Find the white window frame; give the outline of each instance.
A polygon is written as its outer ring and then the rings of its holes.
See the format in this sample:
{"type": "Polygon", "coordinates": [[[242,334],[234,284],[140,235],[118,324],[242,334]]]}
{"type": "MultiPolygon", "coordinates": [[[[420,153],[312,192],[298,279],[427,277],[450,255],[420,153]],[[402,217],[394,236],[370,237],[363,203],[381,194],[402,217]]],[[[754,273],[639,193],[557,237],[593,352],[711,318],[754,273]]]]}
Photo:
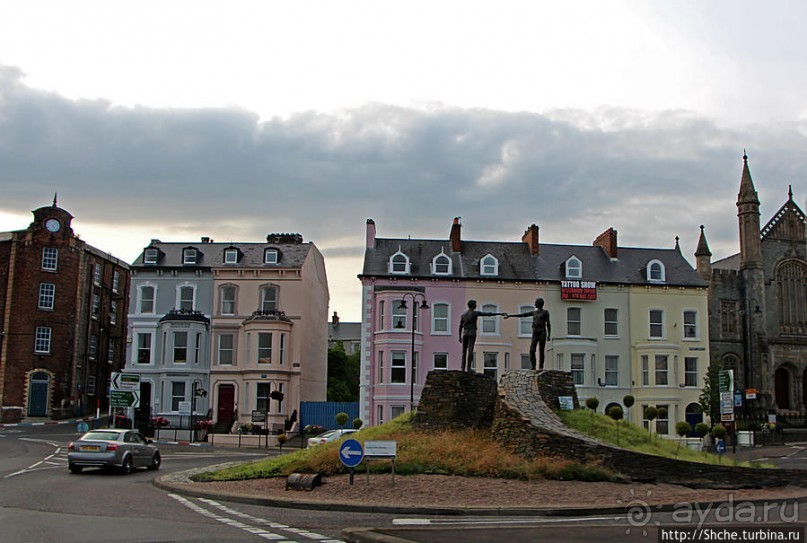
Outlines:
{"type": "Polygon", "coordinates": [[[447,371],[449,367],[448,365],[449,361],[449,354],[446,352],[433,352],[433,370],[438,371],[447,371]],[[438,366],[438,360],[442,361],[438,366]]]}
{"type": "Polygon", "coordinates": [[[138,286],[137,305],[137,310],[138,314],[156,314],[156,298],[157,286],[153,284],[149,283],[145,283],[138,286]],[[150,288],[152,292],[151,303],[151,311],[143,311],[143,300],[144,302],[143,289],[150,288]]]}
{"type": "Polygon", "coordinates": [[[41,269],[45,271],[58,271],[58,249],[50,247],[44,247],[43,249],[41,265],[41,269]]]}
{"type": "MultiPolygon", "coordinates": [[[[518,323],[518,337],[532,337],[532,324],[533,318],[531,315],[524,317],[520,317],[518,323]]],[[[522,314],[531,311],[532,311],[536,308],[531,305],[520,305],[518,309],[518,314],[522,314]]]]}
{"type": "Polygon", "coordinates": [[[487,254],[480,259],[480,276],[499,276],[499,261],[493,254],[487,254]]]}
{"type": "Polygon", "coordinates": [[[101,286],[102,276],[102,268],[100,263],[95,263],[93,269],[93,284],[97,286],[101,286]]]}
{"type": "Polygon", "coordinates": [[[99,318],[101,311],[101,300],[99,294],[92,294],[91,301],[91,318],[95,319],[99,318]]]}
{"type": "Polygon", "coordinates": [[[648,312],[649,339],[654,340],[662,340],[666,338],[665,329],[666,331],[665,320],[665,313],[663,309],[650,309],[648,312]],[[658,313],[660,317],[660,320],[653,320],[653,313],[658,313]],[[659,333],[654,336],[654,328],[660,328],[659,333]]]}
{"type": "Polygon", "coordinates": [[[664,283],[666,280],[666,272],[664,264],[658,259],[654,259],[647,263],[646,272],[647,281],[653,283],[664,283]],[[653,276],[658,274],[658,278],[653,276]],[[659,272],[656,274],[656,270],[659,272]]]}
{"type": "Polygon", "coordinates": [[[616,308],[605,308],[603,312],[603,317],[604,321],[603,330],[604,337],[608,337],[613,338],[619,337],[619,310],[616,308]],[[613,326],[613,333],[609,333],[609,325],[613,326]],[[609,311],[614,313],[611,319],[609,321],[609,311]]]}
{"type": "Polygon", "coordinates": [[[659,354],[654,355],[654,386],[669,386],[670,382],[670,359],[669,355],[659,354]]]}
{"type": "Polygon", "coordinates": [[[40,283],[38,302],[38,308],[45,310],[53,310],[55,305],[55,283],[40,283]]]}
{"type": "Polygon", "coordinates": [[[451,324],[450,304],[446,302],[436,302],[432,304],[431,313],[431,335],[451,335],[451,329],[450,322],[451,324]],[[445,309],[445,315],[437,315],[438,308],[445,309]]]}
{"type": "Polygon", "coordinates": [[[239,257],[238,259],[239,254],[237,249],[226,249],[224,252],[224,263],[229,265],[238,263],[239,257]]]}
{"type": "Polygon", "coordinates": [[[193,265],[197,264],[198,255],[198,251],[194,248],[184,248],[183,251],[183,265],[193,265]]]}
{"type": "Polygon", "coordinates": [[[151,365],[153,360],[153,332],[135,332],[135,363],[139,365],[151,365]],[[148,358],[146,362],[141,362],[141,353],[145,353],[148,353],[148,358]],[[141,341],[141,338],[147,338],[147,340],[141,341]]]}
{"type": "Polygon", "coordinates": [[[406,356],[406,351],[392,351],[391,354],[390,381],[391,384],[404,384],[408,383],[406,356]],[[395,375],[403,375],[402,379],[395,375]]]}
{"type": "Polygon", "coordinates": [[[258,364],[272,364],[273,336],[273,332],[258,332],[256,342],[256,360],[258,364]],[[268,338],[268,346],[265,344],[268,338]]]}
{"type": "Polygon", "coordinates": [[[89,338],[88,345],[88,358],[91,360],[95,360],[97,356],[98,340],[98,336],[95,334],[91,334],[89,338]]]}
{"type": "Polygon", "coordinates": [[[266,285],[262,285],[260,291],[260,310],[263,312],[277,311],[279,307],[279,286],[272,284],[268,284],[266,285]],[[273,300],[268,296],[269,292],[273,294],[273,300]]]}
{"type": "Polygon", "coordinates": [[[377,364],[377,374],[376,376],[378,385],[384,383],[384,351],[378,351],[377,364]]]}
{"type": "Polygon", "coordinates": [[[172,331],[172,364],[187,364],[189,361],[190,348],[189,344],[190,334],[188,331],[172,331]],[[184,349],[185,355],[184,360],[177,357],[178,353],[180,349],[184,349]],[[178,344],[178,338],[184,336],[184,345],[178,344]]]}
{"type": "Polygon", "coordinates": [[[411,263],[409,257],[400,250],[391,256],[388,263],[388,270],[389,274],[407,275],[411,273],[411,263]],[[404,258],[402,263],[399,257],[404,258]]]}
{"type": "Polygon", "coordinates": [[[218,365],[227,366],[231,366],[235,365],[235,334],[231,333],[222,333],[218,335],[217,358],[218,365]],[[228,353],[230,358],[230,362],[222,362],[222,353],[228,353]],[[230,342],[229,347],[224,345],[223,338],[228,338],[230,342]]]}
{"type": "Polygon", "coordinates": [[[395,330],[406,330],[408,325],[407,312],[407,308],[401,306],[404,304],[404,300],[392,300],[392,328],[395,330]],[[400,322],[404,326],[397,326],[400,322]]]}
{"type": "Polygon", "coordinates": [[[48,354],[51,352],[52,334],[52,328],[41,326],[35,329],[35,339],[34,352],[37,353],[48,354]]]}
{"type": "Polygon", "coordinates": [[[642,386],[650,386],[650,381],[649,377],[650,373],[649,366],[649,355],[641,355],[641,378],[642,386]]]}
{"type": "Polygon", "coordinates": [[[110,303],[109,321],[110,325],[116,325],[117,321],[117,301],[113,300],[110,303]]]}
{"type": "Polygon", "coordinates": [[[112,364],[114,363],[114,359],[116,347],[114,339],[109,339],[108,344],[107,356],[107,360],[108,364],[112,364]]]}
{"type": "Polygon", "coordinates": [[[230,284],[226,284],[221,286],[219,290],[220,304],[220,315],[233,316],[237,314],[237,310],[236,303],[238,290],[236,285],[230,284]],[[225,294],[228,290],[232,290],[232,298],[228,299],[225,294]],[[227,311],[225,308],[225,303],[231,304],[231,311],[227,311]]]}
{"type": "Polygon", "coordinates": [[[581,260],[575,256],[572,256],[566,260],[565,265],[565,277],[568,279],[578,279],[582,278],[583,274],[583,265],[581,260]]]}
{"type": "Polygon", "coordinates": [[[567,335],[573,337],[582,337],[582,307],[567,307],[567,335]],[[573,312],[577,312],[577,318],[573,320],[573,312]],[[574,326],[576,324],[577,329],[575,334],[574,326]]]}
{"type": "Polygon", "coordinates": [[[453,270],[452,259],[442,252],[433,258],[431,266],[433,275],[451,275],[453,270]],[[437,268],[443,268],[442,270],[437,268]]]}
{"type": "Polygon", "coordinates": [[[119,292],[120,284],[120,274],[118,271],[114,271],[113,274],[113,278],[112,289],[113,293],[117,293],[119,292]]]}
{"type": "Polygon", "coordinates": [[[406,405],[390,405],[390,420],[394,419],[402,415],[406,412],[406,405]]]}
{"type": "Polygon", "coordinates": [[[684,380],[683,385],[686,387],[698,387],[698,369],[699,361],[698,357],[684,357],[684,380]],[[694,366],[690,366],[690,361],[694,366]]]}
{"type": "Polygon", "coordinates": [[[159,257],[159,250],[155,248],[147,248],[144,252],[144,264],[157,264],[159,257]]]}
{"type": "Polygon", "coordinates": [[[698,311],[689,309],[691,310],[684,310],[682,316],[683,326],[682,324],[683,341],[697,341],[700,339],[699,332],[699,315],[698,311]],[[687,320],[688,314],[693,317],[693,322],[688,323],[687,320]]]}
{"type": "Polygon", "coordinates": [[[378,321],[378,330],[386,330],[385,323],[385,300],[379,300],[378,321]]]}
{"type": "Polygon", "coordinates": [[[96,377],[93,375],[89,375],[87,378],[87,385],[86,392],[88,396],[96,396],[96,377]]]}
{"type": "Polygon", "coordinates": [[[605,386],[619,386],[619,355],[604,355],[604,382],[605,386]]]}
{"type": "Polygon", "coordinates": [[[498,380],[498,352],[483,352],[483,374],[487,375],[491,375],[494,379],[498,380]]]}
{"type": "Polygon", "coordinates": [[[179,403],[184,402],[185,400],[186,388],[186,383],[183,381],[171,381],[171,412],[179,412],[179,403]]]}
{"type": "MultiPolygon", "coordinates": [[[[479,335],[496,336],[500,335],[499,317],[494,316],[487,317],[479,317],[479,335]]],[[[481,306],[481,312],[497,313],[500,312],[498,304],[486,303],[481,306]]]]}
{"type": "Polygon", "coordinates": [[[279,355],[279,364],[284,366],[286,362],[287,350],[287,334],[283,333],[280,333],[279,348],[280,350],[279,355]]]}
{"type": "Polygon", "coordinates": [[[264,264],[278,264],[279,260],[279,253],[278,249],[274,248],[266,248],[264,251],[264,264]]]}
{"type": "Polygon", "coordinates": [[[585,386],[585,359],[586,357],[584,353],[571,353],[570,358],[570,369],[575,385],[585,386]]]}
{"type": "Polygon", "coordinates": [[[197,285],[186,282],[182,284],[177,286],[176,291],[176,308],[180,310],[187,310],[182,307],[182,301],[183,303],[182,295],[183,289],[191,289],[192,294],[190,311],[195,310],[196,306],[196,293],[197,285]]]}

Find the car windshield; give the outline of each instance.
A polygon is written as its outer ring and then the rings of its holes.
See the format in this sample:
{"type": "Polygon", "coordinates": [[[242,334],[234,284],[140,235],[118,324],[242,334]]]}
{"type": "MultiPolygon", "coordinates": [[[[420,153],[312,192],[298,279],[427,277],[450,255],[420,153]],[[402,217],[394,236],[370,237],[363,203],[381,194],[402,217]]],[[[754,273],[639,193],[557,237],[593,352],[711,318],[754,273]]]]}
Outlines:
{"type": "Polygon", "coordinates": [[[119,432],[97,431],[93,431],[84,435],[81,439],[84,440],[114,441],[118,440],[119,432]]]}

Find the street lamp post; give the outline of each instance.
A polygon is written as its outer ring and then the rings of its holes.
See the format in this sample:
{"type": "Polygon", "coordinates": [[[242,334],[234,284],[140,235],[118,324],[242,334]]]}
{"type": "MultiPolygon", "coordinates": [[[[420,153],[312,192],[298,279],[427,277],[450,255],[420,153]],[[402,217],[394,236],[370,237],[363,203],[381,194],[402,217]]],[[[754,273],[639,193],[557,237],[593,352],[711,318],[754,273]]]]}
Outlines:
{"type": "Polygon", "coordinates": [[[411,341],[410,385],[410,412],[414,412],[414,386],[416,378],[415,367],[415,324],[418,309],[429,309],[430,307],[427,302],[423,293],[418,292],[412,293],[408,292],[403,294],[400,304],[400,308],[407,309],[406,298],[410,297],[412,301],[411,341]],[[420,298],[422,301],[419,307],[416,301],[420,298]]]}

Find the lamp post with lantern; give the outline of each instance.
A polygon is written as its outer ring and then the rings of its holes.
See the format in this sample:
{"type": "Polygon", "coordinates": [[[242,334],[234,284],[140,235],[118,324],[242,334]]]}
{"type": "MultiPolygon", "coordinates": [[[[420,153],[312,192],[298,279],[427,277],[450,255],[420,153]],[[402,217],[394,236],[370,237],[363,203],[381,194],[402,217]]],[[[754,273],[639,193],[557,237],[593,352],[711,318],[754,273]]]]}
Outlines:
{"type": "Polygon", "coordinates": [[[411,337],[411,351],[410,382],[410,412],[414,411],[414,386],[416,378],[415,365],[415,324],[417,317],[417,311],[420,309],[429,309],[430,307],[427,302],[424,294],[420,292],[407,292],[403,294],[399,307],[402,309],[407,309],[407,305],[406,301],[407,297],[411,298],[412,306],[411,337]],[[418,306],[418,300],[421,300],[421,304],[418,306]]]}

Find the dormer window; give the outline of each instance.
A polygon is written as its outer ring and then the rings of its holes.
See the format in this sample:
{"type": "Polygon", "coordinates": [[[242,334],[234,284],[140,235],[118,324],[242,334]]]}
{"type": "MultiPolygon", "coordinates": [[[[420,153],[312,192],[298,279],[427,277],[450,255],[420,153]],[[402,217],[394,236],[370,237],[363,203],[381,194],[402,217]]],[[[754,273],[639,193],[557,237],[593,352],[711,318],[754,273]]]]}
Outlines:
{"type": "Polygon", "coordinates": [[[481,259],[480,264],[480,275],[487,276],[498,276],[498,269],[499,263],[497,258],[492,255],[488,254],[481,259]]]}
{"type": "Polygon", "coordinates": [[[448,256],[441,252],[439,255],[435,256],[432,262],[432,275],[450,275],[452,271],[452,264],[451,260],[448,256]]]}
{"type": "Polygon", "coordinates": [[[159,250],[155,248],[146,248],[144,254],[144,264],[157,264],[159,256],[159,250]]]}
{"type": "Polygon", "coordinates": [[[582,263],[577,257],[573,256],[567,260],[565,264],[566,272],[566,279],[577,279],[582,278],[582,263]]]}
{"type": "Polygon", "coordinates": [[[238,249],[232,248],[225,250],[224,255],[224,264],[237,264],[239,260],[239,253],[238,249]]]}
{"type": "Polygon", "coordinates": [[[264,251],[264,264],[277,264],[279,261],[279,252],[277,249],[269,248],[264,251]]]}
{"type": "Polygon", "coordinates": [[[185,248],[183,251],[183,265],[193,265],[197,264],[198,258],[198,251],[194,248],[185,248]]]}
{"type": "Polygon", "coordinates": [[[390,258],[389,265],[389,273],[394,274],[410,274],[410,264],[409,259],[403,252],[399,251],[390,258]]]}
{"type": "Polygon", "coordinates": [[[658,260],[653,260],[648,263],[647,268],[647,281],[649,282],[662,283],[666,281],[665,270],[664,266],[662,262],[658,260]]]}

